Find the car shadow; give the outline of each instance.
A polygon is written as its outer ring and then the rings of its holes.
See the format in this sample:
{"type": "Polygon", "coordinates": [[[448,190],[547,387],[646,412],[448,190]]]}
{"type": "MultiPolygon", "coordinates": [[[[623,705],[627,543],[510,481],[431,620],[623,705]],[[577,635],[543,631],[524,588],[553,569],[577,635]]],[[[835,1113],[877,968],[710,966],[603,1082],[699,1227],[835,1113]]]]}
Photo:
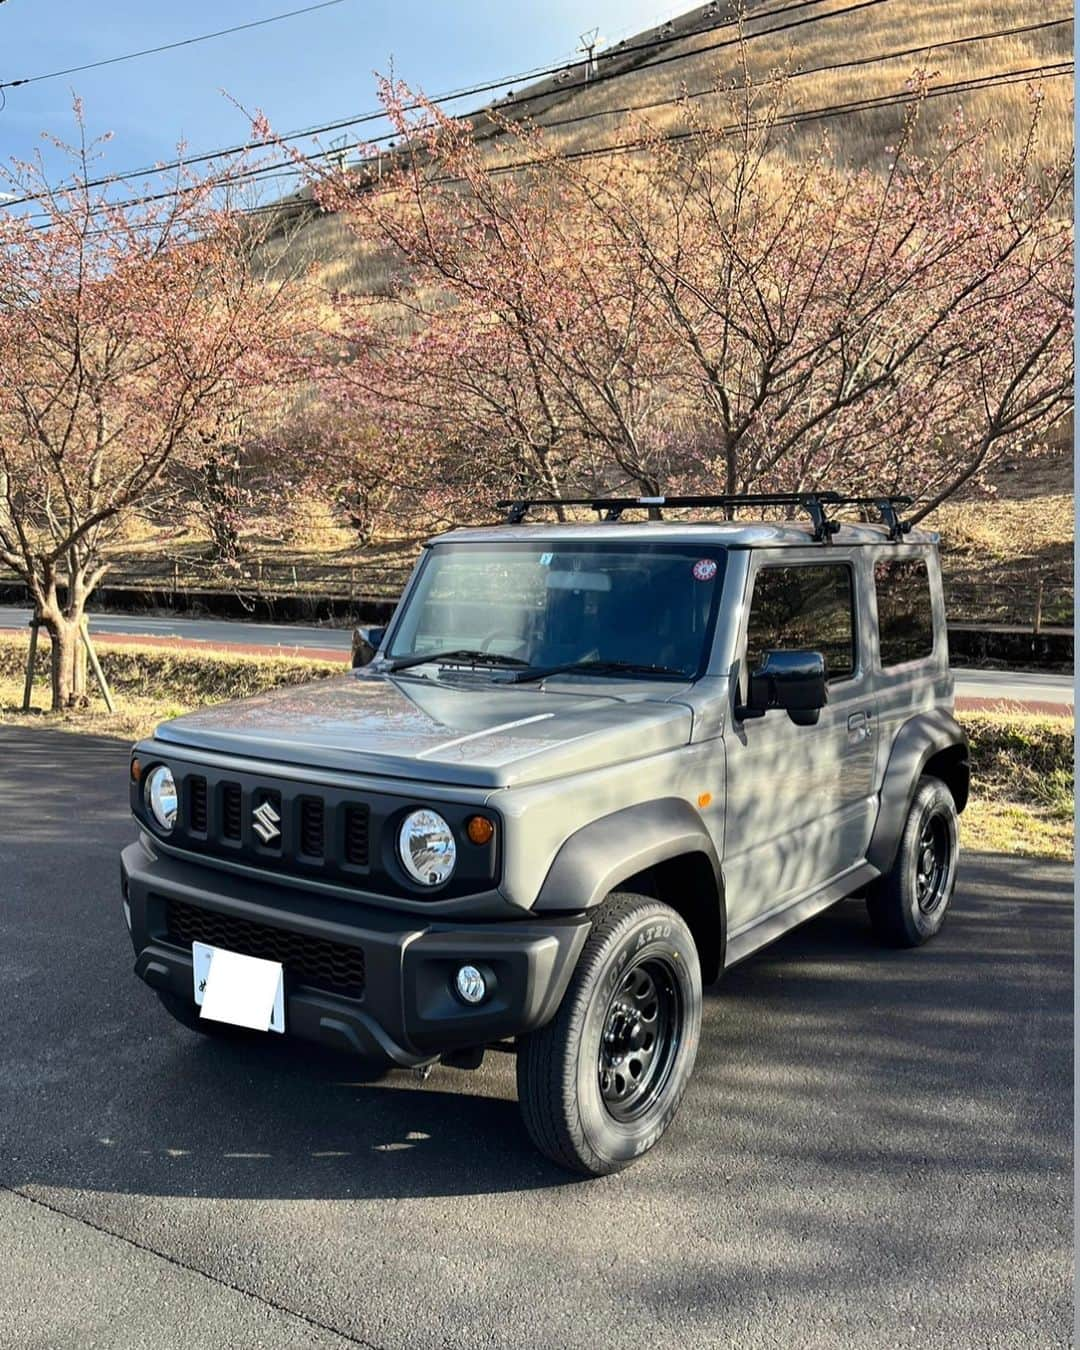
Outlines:
{"type": "MultiPolygon", "coordinates": [[[[410,1198],[524,1192],[579,1184],[533,1151],[517,1112],[512,1056],[492,1053],[474,1074],[439,1067],[425,1084],[403,1070],[373,1083],[354,1060],[275,1040],[218,1041],[174,1024],[149,990],[134,978],[117,895],[116,852],[132,835],[122,789],[100,792],[103,763],[126,782],[125,748],[64,737],[65,811],[56,811],[57,733],[20,737],[20,792],[8,798],[0,848],[0,1067],[0,1180],[18,1189],[83,1191],[119,1197],[217,1197],[237,1199],[410,1198]]],[[[844,1127],[822,1133],[819,1162],[853,1177],[937,1161],[951,1172],[956,1151],[1029,1178],[1056,1164],[1069,1142],[1061,1114],[1071,1068],[1071,904],[1066,868],[1035,862],[966,856],[957,901],[941,936],[917,952],[884,951],[873,942],[860,901],[846,901],[736,968],[706,994],[698,1069],[666,1145],[627,1175],[700,1201],[700,1175],[738,1175],[749,1157],[806,1159],[808,1113],[844,1127]],[[981,1143],[989,1119],[1000,1136],[991,1153],[981,1143]],[[941,1118],[923,1129],[931,1103],[941,1118]]]]}

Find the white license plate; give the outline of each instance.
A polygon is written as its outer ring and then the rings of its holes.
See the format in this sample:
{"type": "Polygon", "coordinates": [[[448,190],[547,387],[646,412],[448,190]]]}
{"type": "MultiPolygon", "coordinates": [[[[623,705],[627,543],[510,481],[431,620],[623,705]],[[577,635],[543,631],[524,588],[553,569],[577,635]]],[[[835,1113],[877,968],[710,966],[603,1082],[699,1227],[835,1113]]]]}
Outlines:
{"type": "Polygon", "coordinates": [[[195,941],[192,945],[195,1004],[199,1005],[201,1017],[255,1030],[281,1033],[285,1032],[283,966],[279,963],[247,956],[195,941]]]}

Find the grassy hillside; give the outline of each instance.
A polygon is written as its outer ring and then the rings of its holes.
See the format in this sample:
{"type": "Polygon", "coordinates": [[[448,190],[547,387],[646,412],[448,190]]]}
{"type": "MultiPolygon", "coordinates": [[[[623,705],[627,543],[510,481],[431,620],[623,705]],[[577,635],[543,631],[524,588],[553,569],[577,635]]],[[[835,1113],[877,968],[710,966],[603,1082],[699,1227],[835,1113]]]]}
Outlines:
{"type": "MultiPolygon", "coordinates": [[[[754,82],[765,82],[774,71],[787,70],[784,111],[804,118],[843,104],[898,95],[917,68],[928,75],[932,92],[960,83],[1070,61],[1072,54],[1071,8],[1062,0],[1035,7],[1024,0],[989,0],[975,7],[962,0],[874,0],[852,11],[853,0],[754,0],[744,7],[745,48],[740,49],[731,19],[738,9],[726,0],[694,9],[670,22],[598,53],[594,79],[586,81],[584,66],[515,91],[501,102],[467,115],[495,161],[506,162],[521,156],[512,139],[498,130],[498,117],[544,126],[551,146],[570,152],[616,145],[642,124],[665,132],[680,128],[685,113],[671,101],[687,96],[696,116],[721,125],[731,120],[726,89],[742,81],[742,55],[754,82]],[[1034,27],[1061,18],[1056,27],[1034,27]]],[[[788,152],[796,156],[827,132],[837,160],[861,165],[884,164],[903,122],[905,108],[894,104],[803,121],[789,131],[788,152]]],[[[929,148],[940,125],[962,104],[970,123],[995,120],[997,145],[1012,143],[1025,130],[1030,113],[1028,76],[1016,82],[931,96],[925,104],[915,147],[929,148]]],[[[377,293],[387,281],[383,259],[361,254],[343,224],[333,216],[308,219],[290,239],[290,255],[322,262],[329,285],[377,293]]],[[[1072,78],[1048,75],[1042,80],[1044,139],[1049,154],[1067,150],[1072,138],[1072,78]]]]}

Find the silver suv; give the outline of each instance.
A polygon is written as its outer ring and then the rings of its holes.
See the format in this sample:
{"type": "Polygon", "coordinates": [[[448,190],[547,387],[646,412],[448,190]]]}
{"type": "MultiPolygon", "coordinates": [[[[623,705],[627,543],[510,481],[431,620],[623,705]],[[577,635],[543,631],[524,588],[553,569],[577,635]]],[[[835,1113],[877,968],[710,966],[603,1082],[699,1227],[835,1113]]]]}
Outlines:
{"type": "Polygon", "coordinates": [[[697,1056],[703,984],[847,895],[864,894],[873,930],[890,945],[917,946],[942,927],[954,888],[958,855],[957,816],[968,796],[968,746],[954,717],[936,536],[906,529],[894,499],[865,501],[820,494],[746,498],[613,499],[593,502],[599,523],[524,523],[535,502],[512,503],[507,525],[451,531],[426,545],[389,626],[362,636],[363,667],[339,678],[281,690],[169,721],[132,752],[131,806],[142,830],[121,860],[124,908],[141,976],[176,1018],[206,1034],[278,1033],[335,1046],[386,1066],[479,1065],[486,1048],[513,1049],[523,1121],[538,1148],[561,1165],[593,1176],[619,1170],[658,1141],[676,1112],[697,1056]],[[751,506],[808,513],[808,524],[621,519],[629,510],[751,506]],[[840,524],[829,512],[848,501],[881,524],[840,524]]]}

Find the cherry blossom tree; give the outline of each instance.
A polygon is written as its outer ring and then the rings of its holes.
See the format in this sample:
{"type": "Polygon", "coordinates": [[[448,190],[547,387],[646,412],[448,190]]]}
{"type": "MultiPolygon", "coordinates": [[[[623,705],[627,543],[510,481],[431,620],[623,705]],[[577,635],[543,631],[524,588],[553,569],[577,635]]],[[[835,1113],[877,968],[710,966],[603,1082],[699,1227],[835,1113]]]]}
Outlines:
{"type": "Polygon", "coordinates": [[[72,172],[60,189],[47,182],[42,162],[15,163],[4,173],[6,190],[33,203],[33,212],[0,211],[0,558],[28,587],[35,617],[50,635],[53,708],[79,703],[85,695],[85,663],[79,635],[86,603],[105,575],[129,514],[176,490],[165,470],[182,462],[203,463],[206,442],[294,366],[298,348],[312,328],[303,278],[280,271],[272,277],[253,264],[261,226],[221,202],[240,172],[236,160],[206,176],[180,171],[167,189],[123,200],[114,185],[93,186],[102,143],[86,140],[78,107],[79,141],[68,150],[72,172]]]}
{"type": "Polygon", "coordinates": [[[564,157],[536,128],[505,122],[500,155],[474,141],[470,129],[399,86],[383,85],[384,104],[405,144],[389,173],[339,175],[317,185],[324,206],[342,213],[368,245],[396,250],[410,279],[398,290],[399,323],[373,319],[362,297],[342,306],[354,358],[337,369],[339,385],[401,449],[401,463],[443,492],[465,481],[498,495],[524,488],[557,496],[629,484],[643,489],[907,491],[919,497],[919,518],[966,483],[979,483],[994,462],[1034,452],[1072,406],[1072,164],[1046,161],[1039,136],[1041,100],[1033,89],[1029,134],[994,158],[988,127],[968,128],[960,112],[946,122],[930,157],[910,153],[919,97],[877,163],[860,172],[835,164],[826,136],[813,156],[788,154],[784,133],[785,81],[781,76],[759,88],[748,75],[729,92],[727,122],[699,121],[688,103],[680,130],[627,123],[608,156],[564,157]]]}

